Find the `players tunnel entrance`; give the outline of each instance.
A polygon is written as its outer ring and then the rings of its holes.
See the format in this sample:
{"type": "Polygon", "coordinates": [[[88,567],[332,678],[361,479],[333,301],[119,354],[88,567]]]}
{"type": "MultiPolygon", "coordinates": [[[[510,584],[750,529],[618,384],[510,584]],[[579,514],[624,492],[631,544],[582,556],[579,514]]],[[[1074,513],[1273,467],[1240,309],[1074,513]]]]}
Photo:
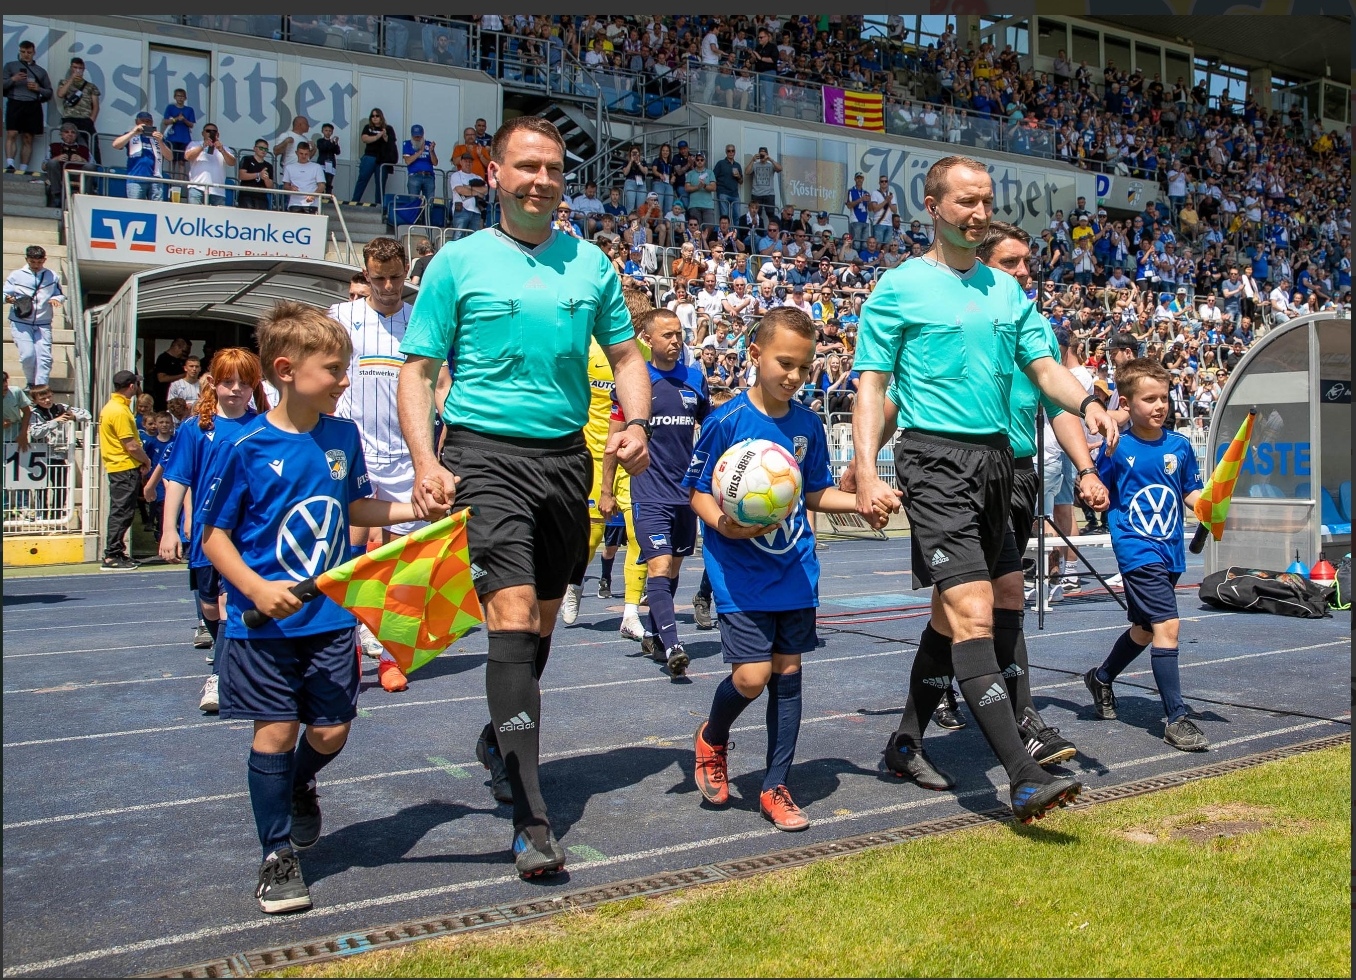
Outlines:
{"type": "Polygon", "coordinates": [[[96,407],[104,402],[115,372],[132,368],[145,379],[144,389],[156,395],[158,407],[164,403],[164,386],[156,384],[154,365],[176,337],[188,340],[194,356],[233,346],[254,347],[253,330],[258,318],[279,300],[294,300],[325,309],[335,303],[346,302],[353,267],[319,260],[264,258],[234,258],[207,260],[145,270],[126,279],[108,302],[89,311],[89,403],[96,407]]]}
{"type": "Polygon", "coordinates": [[[1352,497],[1351,356],[1351,319],[1322,313],[1299,317],[1276,327],[1255,343],[1234,370],[1222,394],[1211,424],[1204,478],[1224,452],[1251,407],[1258,408],[1250,449],[1241,465],[1222,541],[1208,541],[1205,553],[1205,573],[1232,566],[1285,569],[1299,552],[1300,560],[1310,567],[1324,550],[1333,563],[1350,549],[1352,497]]]}

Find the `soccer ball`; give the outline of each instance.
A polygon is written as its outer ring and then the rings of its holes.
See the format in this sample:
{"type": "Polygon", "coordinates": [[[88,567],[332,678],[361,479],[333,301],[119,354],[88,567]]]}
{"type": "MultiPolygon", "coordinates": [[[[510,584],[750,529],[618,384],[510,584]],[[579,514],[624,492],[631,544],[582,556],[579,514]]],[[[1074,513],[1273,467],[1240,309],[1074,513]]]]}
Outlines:
{"type": "Polygon", "coordinates": [[[746,439],[730,447],[718,460],[713,475],[713,488],[726,515],[740,524],[770,527],[781,523],[795,510],[802,491],[802,478],[799,466],[792,454],[779,444],[765,439],[746,439]]]}

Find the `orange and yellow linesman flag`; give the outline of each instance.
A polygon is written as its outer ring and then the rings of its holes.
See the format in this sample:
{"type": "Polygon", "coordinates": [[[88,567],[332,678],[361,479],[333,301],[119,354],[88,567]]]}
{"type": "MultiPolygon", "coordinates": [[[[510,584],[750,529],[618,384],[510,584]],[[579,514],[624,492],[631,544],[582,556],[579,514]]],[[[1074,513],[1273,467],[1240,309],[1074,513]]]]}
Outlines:
{"type": "Polygon", "coordinates": [[[347,609],[363,622],[395,659],[406,675],[442,653],[447,647],[484,620],[472,580],[466,529],[469,507],[397,539],[318,576],[314,582],[319,591],[347,609]]]}
{"type": "Polygon", "coordinates": [[[1207,528],[1216,541],[1221,539],[1241,463],[1248,449],[1256,416],[1256,408],[1250,411],[1204,486],[1194,508],[1195,513],[1203,527],[1207,528]]]}
{"type": "Polygon", "coordinates": [[[823,107],[825,123],[853,127],[878,132],[885,132],[883,101],[883,94],[854,91],[825,86],[823,90],[823,107]]]}

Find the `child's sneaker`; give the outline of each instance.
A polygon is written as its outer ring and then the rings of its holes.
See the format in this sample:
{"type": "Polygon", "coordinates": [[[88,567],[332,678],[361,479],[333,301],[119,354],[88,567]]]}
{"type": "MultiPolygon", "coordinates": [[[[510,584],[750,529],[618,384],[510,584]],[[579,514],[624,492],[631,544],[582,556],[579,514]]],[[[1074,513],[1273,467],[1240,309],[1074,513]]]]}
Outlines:
{"type": "Polygon", "coordinates": [[[703,630],[713,629],[714,622],[712,614],[712,604],[711,599],[697,594],[692,600],[694,620],[698,629],[703,630]]]}
{"type": "Polygon", "coordinates": [[[564,625],[572,625],[577,621],[579,613],[582,594],[582,585],[572,585],[567,585],[561,608],[561,617],[564,625]]]}
{"type": "Polygon", "coordinates": [[[644,629],[637,614],[624,615],[620,627],[620,632],[623,637],[636,641],[643,641],[645,634],[644,629]]]}
{"type": "Polygon", "coordinates": [[[309,848],[317,842],[321,834],[322,821],[315,781],[313,780],[306,786],[293,788],[291,814],[290,841],[293,847],[299,850],[309,848]]]}
{"type": "Polygon", "coordinates": [[[218,675],[210,674],[205,682],[200,697],[199,710],[208,714],[216,714],[219,710],[218,675]]]}
{"type": "Polygon", "coordinates": [[[597,591],[597,597],[601,599],[608,599],[612,598],[611,583],[611,579],[605,577],[599,579],[597,591]]]}
{"type": "Polygon", "coordinates": [[[1208,740],[1196,725],[1187,716],[1167,724],[1163,738],[1166,743],[1183,751],[1207,751],[1210,747],[1208,740]]]}
{"type": "Polygon", "coordinates": [[[512,845],[516,869],[521,878],[526,879],[542,875],[553,875],[564,869],[566,855],[548,827],[544,831],[544,840],[539,844],[533,838],[532,829],[526,827],[516,832],[512,845]]]}
{"type": "Polygon", "coordinates": [[[384,659],[379,662],[378,669],[378,678],[384,690],[391,693],[398,693],[406,690],[408,686],[407,680],[396,661],[392,659],[384,659]]]}
{"type": "Polygon", "coordinates": [[[262,911],[269,914],[279,914],[309,909],[312,905],[308,889],[303,878],[298,858],[290,847],[282,847],[271,854],[261,865],[255,894],[262,911]]]}
{"type": "Polygon", "coordinates": [[[644,633],[641,643],[641,652],[657,662],[662,664],[666,662],[665,652],[658,634],[644,633]]]}
{"type": "Polygon", "coordinates": [[[760,794],[760,813],[780,830],[791,832],[806,830],[810,825],[810,821],[795,803],[786,785],[779,785],[772,790],[764,791],[760,794]]]}
{"type": "Polygon", "coordinates": [[[703,734],[707,724],[705,720],[699,724],[694,735],[695,771],[695,783],[706,800],[718,805],[725,804],[729,798],[728,775],[728,754],[729,745],[714,746],[706,742],[703,734]]]}
{"type": "MultiPolygon", "coordinates": [[[[193,647],[196,649],[210,649],[213,645],[213,639],[211,633],[206,626],[204,622],[200,621],[194,631],[193,638],[193,647]]],[[[208,663],[212,662],[209,655],[208,663]]]]}
{"type": "Polygon", "coordinates": [[[1091,668],[1084,674],[1084,681],[1093,698],[1095,712],[1101,720],[1116,720],[1118,716],[1116,706],[1116,701],[1111,684],[1101,682],[1097,676],[1097,668],[1091,668]]]}

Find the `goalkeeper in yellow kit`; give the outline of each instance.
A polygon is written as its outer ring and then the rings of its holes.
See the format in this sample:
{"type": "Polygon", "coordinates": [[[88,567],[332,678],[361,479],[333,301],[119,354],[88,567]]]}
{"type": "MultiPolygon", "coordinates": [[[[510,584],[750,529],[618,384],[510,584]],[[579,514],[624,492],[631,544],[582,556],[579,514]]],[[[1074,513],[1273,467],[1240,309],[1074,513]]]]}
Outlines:
{"type": "Polygon", "coordinates": [[[591,341],[588,370],[590,389],[589,419],[582,432],[594,462],[594,478],[589,500],[591,527],[587,553],[582,555],[571,577],[562,605],[562,619],[566,625],[576,622],[582,595],[582,585],[587,568],[604,539],[606,519],[611,515],[602,509],[605,503],[613,515],[619,510],[625,521],[627,539],[624,563],[625,607],[620,633],[639,642],[644,634],[638,611],[646,577],[645,565],[639,563],[640,553],[635,537],[630,496],[630,475],[618,466],[614,487],[602,487],[603,454],[608,437],[614,382],[610,364],[596,341],[591,341]]]}

